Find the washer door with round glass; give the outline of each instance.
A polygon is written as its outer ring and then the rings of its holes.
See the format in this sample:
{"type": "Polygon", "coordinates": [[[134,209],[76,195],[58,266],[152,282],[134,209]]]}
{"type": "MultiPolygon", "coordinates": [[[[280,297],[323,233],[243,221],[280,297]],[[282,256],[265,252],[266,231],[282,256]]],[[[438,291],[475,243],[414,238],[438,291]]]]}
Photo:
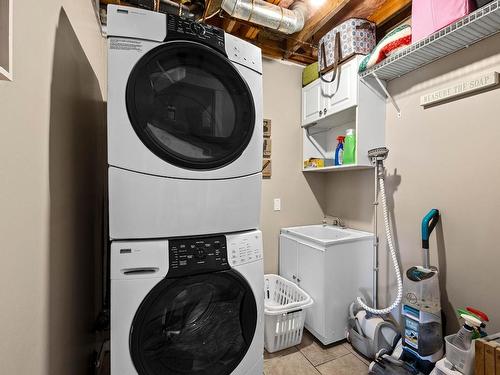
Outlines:
{"type": "Polygon", "coordinates": [[[249,285],[241,275],[233,270],[189,276],[173,279],[165,278],[152,289],[140,306],[134,318],[130,335],[130,351],[133,362],[139,375],[229,375],[242,360],[251,344],[255,332],[257,320],[257,309],[254,295],[249,285]]]}
{"type": "Polygon", "coordinates": [[[209,47],[195,42],[177,41],[163,44],[146,53],[137,63],[131,73],[126,87],[126,101],[129,118],[137,135],[147,148],[164,161],[181,168],[196,170],[208,170],[220,168],[233,162],[241,155],[251,140],[255,125],[255,111],[253,97],[247,84],[238,71],[224,55],[209,47]]]}

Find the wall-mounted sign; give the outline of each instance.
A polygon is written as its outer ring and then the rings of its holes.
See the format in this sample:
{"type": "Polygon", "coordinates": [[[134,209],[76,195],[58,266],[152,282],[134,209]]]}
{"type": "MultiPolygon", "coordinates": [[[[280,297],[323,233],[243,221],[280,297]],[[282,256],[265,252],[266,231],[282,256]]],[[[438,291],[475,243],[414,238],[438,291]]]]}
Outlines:
{"type": "Polygon", "coordinates": [[[272,142],[270,138],[264,138],[263,151],[263,157],[266,158],[270,158],[271,156],[271,148],[272,142]]]}
{"type": "Polygon", "coordinates": [[[271,123],[272,123],[270,119],[264,119],[263,122],[263,133],[264,137],[271,137],[271,123]]]}
{"type": "Polygon", "coordinates": [[[272,170],[271,159],[263,159],[263,163],[262,174],[263,178],[269,179],[272,175],[272,170]]]}
{"type": "Polygon", "coordinates": [[[421,96],[420,101],[420,105],[425,107],[445,101],[479,92],[495,86],[499,84],[499,73],[494,71],[482,75],[463,80],[450,87],[444,88],[421,96]]]}
{"type": "Polygon", "coordinates": [[[271,123],[272,123],[270,119],[263,119],[263,133],[264,137],[263,142],[263,157],[262,174],[263,178],[267,179],[271,178],[272,174],[271,161],[271,123]]]}

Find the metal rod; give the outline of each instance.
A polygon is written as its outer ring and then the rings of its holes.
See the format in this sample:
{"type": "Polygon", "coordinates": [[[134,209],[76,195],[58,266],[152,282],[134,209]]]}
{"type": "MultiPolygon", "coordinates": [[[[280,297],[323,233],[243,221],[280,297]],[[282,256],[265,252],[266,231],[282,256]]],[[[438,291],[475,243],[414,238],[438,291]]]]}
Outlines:
{"type": "Polygon", "coordinates": [[[375,159],[375,183],[374,204],[373,202],[374,209],[373,232],[374,230],[373,249],[373,292],[372,290],[373,298],[373,307],[377,310],[378,300],[378,251],[379,247],[378,230],[378,189],[379,167],[379,162],[375,159]]]}
{"type": "Polygon", "coordinates": [[[424,249],[424,263],[423,267],[427,269],[430,269],[430,250],[428,249],[424,249]]]}

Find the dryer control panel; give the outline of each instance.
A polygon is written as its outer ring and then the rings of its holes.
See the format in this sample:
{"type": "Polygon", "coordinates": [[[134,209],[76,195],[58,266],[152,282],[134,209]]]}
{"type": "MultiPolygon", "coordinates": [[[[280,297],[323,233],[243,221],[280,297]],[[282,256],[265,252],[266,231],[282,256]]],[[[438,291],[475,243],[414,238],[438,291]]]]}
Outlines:
{"type": "Polygon", "coordinates": [[[218,236],[202,237],[195,237],[172,239],[168,241],[169,261],[169,269],[167,274],[167,278],[174,278],[188,275],[225,270],[230,269],[227,257],[227,252],[226,237],[222,235],[218,236]]]}
{"type": "Polygon", "coordinates": [[[215,48],[224,54],[226,54],[225,47],[224,31],[216,27],[206,24],[199,23],[197,22],[179,17],[172,14],[167,14],[167,31],[165,41],[172,40],[189,40],[201,42],[215,48]]]}
{"type": "Polygon", "coordinates": [[[263,256],[262,245],[262,236],[260,231],[252,231],[252,232],[230,235],[227,236],[228,252],[229,262],[231,266],[237,266],[255,261],[262,260],[263,256]]]}

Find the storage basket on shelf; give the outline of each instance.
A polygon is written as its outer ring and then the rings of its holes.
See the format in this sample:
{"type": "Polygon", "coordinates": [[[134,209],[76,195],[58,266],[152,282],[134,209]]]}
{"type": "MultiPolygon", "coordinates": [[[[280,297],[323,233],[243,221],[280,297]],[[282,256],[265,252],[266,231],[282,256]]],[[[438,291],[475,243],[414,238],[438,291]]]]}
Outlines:
{"type": "Polygon", "coordinates": [[[313,300],[306,292],[293,283],[277,275],[272,274],[264,275],[265,297],[265,349],[270,353],[274,352],[297,345],[301,342],[302,338],[306,313],[306,309],[313,305],[313,300]]]}
{"type": "Polygon", "coordinates": [[[418,42],[437,31],[446,26],[469,14],[476,9],[476,5],[473,0],[412,0],[412,43],[418,42]]]}
{"type": "Polygon", "coordinates": [[[475,346],[475,342],[473,341],[470,349],[466,350],[460,348],[454,345],[453,341],[458,334],[453,334],[445,337],[446,351],[446,357],[449,362],[461,373],[466,375],[470,375],[474,373],[475,346]]]}

